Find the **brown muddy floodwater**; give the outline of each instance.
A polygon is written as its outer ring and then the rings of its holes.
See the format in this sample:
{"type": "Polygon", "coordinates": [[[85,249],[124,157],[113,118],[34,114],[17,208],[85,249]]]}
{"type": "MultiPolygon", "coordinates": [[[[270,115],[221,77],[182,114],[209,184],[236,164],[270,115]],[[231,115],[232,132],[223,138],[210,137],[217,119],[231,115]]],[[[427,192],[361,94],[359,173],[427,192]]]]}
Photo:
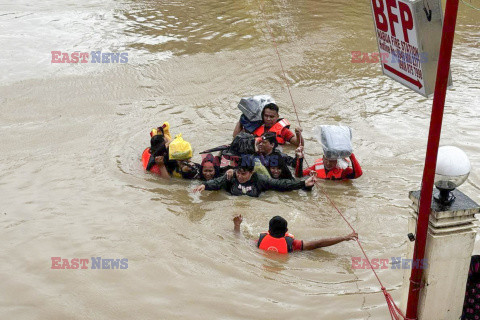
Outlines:
{"type": "MultiPolygon", "coordinates": [[[[352,270],[350,258],[362,255],[357,245],[351,242],[312,252],[297,253],[284,259],[272,258],[258,251],[253,244],[256,235],[266,229],[271,216],[281,213],[298,239],[308,239],[345,234],[350,231],[319,190],[282,193],[268,192],[259,198],[232,197],[222,192],[191,193],[198,182],[174,180],[166,182],[142,171],[139,156],[149,142],[149,129],[169,120],[173,134],[180,133],[193,144],[199,162],[199,151],[228,142],[240,112],[235,106],[242,96],[270,93],[279,103],[282,115],[298,126],[260,6],[264,2],[266,17],[276,37],[306,137],[306,157],[311,163],[322,151],[311,132],[314,125],[342,123],[353,128],[355,153],[363,166],[364,176],[352,182],[321,182],[357,230],[371,259],[404,256],[409,208],[408,191],[420,188],[432,99],[425,99],[382,75],[378,63],[351,64],[351,51],[377,52],[369,1],[258,0],[86,1],[58,0],[34,2],[21,0],[0,4],[0,319],[388,319],[386,303],[371,270],[352,270]],[[71,52],[127,52],[128,64],[51,64],[51,51],[71,52]],[[51,270],[51,257],[128,259],[127,270],[51,270]],[[243,239],[232,235],[232,216],[240,213],[244,215],[243,239]]],[[[472,173],[461,190],[480,203],[480,152],[479,132],[480,78],[479,65],[480,13],[461,3],[452,61],[453,89],[448,91],[441,145],[456,145],[467,153],[472,164],[472,173]]],[[[379,270],[380,279],[399,303],[402,270],[379,270]]]]}

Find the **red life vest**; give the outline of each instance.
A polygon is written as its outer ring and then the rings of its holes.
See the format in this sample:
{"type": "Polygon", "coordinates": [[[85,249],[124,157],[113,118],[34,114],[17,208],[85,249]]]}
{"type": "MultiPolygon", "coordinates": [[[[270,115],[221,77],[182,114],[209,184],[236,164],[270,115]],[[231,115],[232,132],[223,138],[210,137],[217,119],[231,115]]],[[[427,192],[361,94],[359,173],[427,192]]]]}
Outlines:
{"type": "Polygon", "coordinates": [[[257,243],[257,247],[263,250],[268,251],[272,251],[277,252],[281,254],[286,254],[293,251],[293,245],[294,237],[292,234],[286,233],[284,237],[278,238],[273,237],[267,232],[265,233],[261,233],[259,239],[257,243]]]}
{"type": "MultiPolygon", "coordinates": [[[[276,134],[277,142],[280,144],[285,144],[285,139],[281,134],[283,128],[289,128],[290,124],[287,119],[280,119],[267,131],[270,132],[275,132],[276,134]]],[[[259,127],[253,132],[253,135],[257,136],[261,136],[265,131],[265,126],[264,124],[259,127]]]]}
{"type": "MultiPolygon", "coordinates": [[[[150,150],[150,148],[147,148],[143,151],[142,156],[142,165],[145,170],[147,166],[151,155],[150,150]]],[[[158,174],[161,174],[160,167],[156,164],[154,164],[150,170],[150,172],[158,174]]]]}
{"type": "Polygon", "coordinates": [[[328,173],[326,172],[322,158],[316,160],[314,166],[314,170],[317,174],[317,177],[321,179],[339,180],[343,179],[343,169],[336,167],[328,171],[328,173]]]}

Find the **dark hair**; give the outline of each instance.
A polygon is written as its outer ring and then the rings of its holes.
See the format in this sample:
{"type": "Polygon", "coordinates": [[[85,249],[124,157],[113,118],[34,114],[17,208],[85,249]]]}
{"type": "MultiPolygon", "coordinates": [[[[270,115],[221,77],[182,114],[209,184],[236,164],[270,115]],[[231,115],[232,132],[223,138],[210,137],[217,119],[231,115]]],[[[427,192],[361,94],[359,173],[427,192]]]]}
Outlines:
{"type": "Polygon", "coordinates": [[[158,129],[156,130],[161,131],[161,134],[163,137],[164,133],[164,128],[165,127],[161,126],[156,128],[158,129]]]}
{"type": "Polygon", "coordinates": [[[267,131],[262,135],[262,139],[265,140],[269,141],[270,143],[274,145],[274,149],[275,148],[278,146],[277,137],[276,133],[274,132],[267,131]]]}
{"type": "Polygon", "coordinates": [[[263,120],[265,109],[269,109],[277,112],[278,115],[279,111],[279,107],[276,104],[272,103],[268,103],[270,104],[265,105],[262,111],[261,116],[262,120],[263,120]]]}
{"type": "Polygon", "coordinates": [[[284,237],[286,232],[288,231],[287,225],[289,224],[287,222],[283,217],[279,216],[274,216],[269,222],[269,232],[272,237],[279,238],[284,237]]]}
{"type": "Polygon", "coordinates": [[[160,135],[156,135],[151,138],[150,145],[151,143],[150,152],[153,156],[160,156],[165,154],[167,150],[165,145],[165,141],[164,136],[160,135]]]}
{"type": "Polygon", "coordinates": [[[277,152],[275,152],[268,156],[267,155],[266,167],[273,179],[273,176],[271,170],[272,167],[278,167],[281,169],[281,173],[278,179],[294,179],[294,178],[290,170],[287,165],[286,166],[285,160],[281,154],[277,152]]]}
{"type": "Polygon", "coordinates": [[[254,170],[255,162],[255,157],[252,155],[242,155],[241,157],[241,161],[238,166],[238,169],[240,169],[251,172],[254,170]]]}
{"type": "Polygon", "coordinates": [[[156,135],[151,138],[150,145],[150,156],[146,169],[148,171],[152,170],[151,169],[155,164],[155,157],[160,156],[164,156],[168,155],[167,149],[165,143],[164,137],[161,135],[156,135]]]}

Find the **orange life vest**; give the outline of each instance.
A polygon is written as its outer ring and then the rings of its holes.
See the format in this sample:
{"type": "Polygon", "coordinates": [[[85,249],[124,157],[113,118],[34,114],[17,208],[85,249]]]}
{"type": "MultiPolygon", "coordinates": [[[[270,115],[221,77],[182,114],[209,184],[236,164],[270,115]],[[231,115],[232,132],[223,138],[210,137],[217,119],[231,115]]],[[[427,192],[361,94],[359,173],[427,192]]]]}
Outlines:
{"type": "Polygon", "coordinates": [[[292,234],[286,233],[284,237],[278,238],[273,237],[267,232],[265,233],[261,233],[259,239],[257,243],[257,247],[263,250],[268,251],[272,251],[277,252],[281,254],[286,254],[293,251],[293,245],[294,237],[292,234]]]}
{"type": "Polygon", "coordinates": [[[328,173],[326,172],[322,158],[316,160],[314,165],[314,169],[317,174],[317,177],[321,179],[339,180],[343,179],[343,169],[336,167],[328,171],[328,173]]]}
{"type": "MultiPolygon", "coordinates": [[[[280,119],[267,131],[270,132],[275,132],[276,134],[277,142],[280,144],[285,144],[285,140],[283,136],[281,136],[281,133],[284,127],[289,128],[290,124],[287,119],[280,119]]],[[[265,125],[263,124],[252,133],[256,136],[261,136],[265,131],[265,125]]]]}
{"type": "MultiPolygon", "coordinates": [[[[145,149],[142,154],[142,165],[145,170],[146,170],[151,154],[150,152],[150,148],[149,147],[145,149]]],[[[154,164],[150,170],[150,172],[158,174],[161,174],[160,169],[160,167],[156,164],[154,164]]]]}

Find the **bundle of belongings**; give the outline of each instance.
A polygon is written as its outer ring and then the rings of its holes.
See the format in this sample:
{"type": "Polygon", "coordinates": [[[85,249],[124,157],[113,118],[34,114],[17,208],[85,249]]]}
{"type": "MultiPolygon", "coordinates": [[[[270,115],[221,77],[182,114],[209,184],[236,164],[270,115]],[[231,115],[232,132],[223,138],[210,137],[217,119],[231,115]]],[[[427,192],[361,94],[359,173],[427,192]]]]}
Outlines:
{"type": "Polygon", "coordinates": [[[182,137],[182,134],[178,134],[175,138],[169,145],[169,160],[186,160],[190,159],[193,155],[193,151],[191,146],[189,142],[185,141],[182,137]]]}
{"type": "Polygon", "coordinates": [[[315,137],[321,144],[323,148],[323,153],[326,159],[342,159],[347,158],[351,155],[353,151],[352,144],[352,130],[347,126],[325,125],[320,125],[322,126],[317,126],[313,129],[315,137]]]}
{"type": "Polygon", "coordinates": [[[240,118],[240,122],[246,132],[252,133],[259,127],[263,124],[262,113],[263,109],[266,105],[271,103],[275,103],[274,99],[268,95],[259,95],[251,97],[246,97],[241,99],[237,107],[243,112],[240,118]]]}

